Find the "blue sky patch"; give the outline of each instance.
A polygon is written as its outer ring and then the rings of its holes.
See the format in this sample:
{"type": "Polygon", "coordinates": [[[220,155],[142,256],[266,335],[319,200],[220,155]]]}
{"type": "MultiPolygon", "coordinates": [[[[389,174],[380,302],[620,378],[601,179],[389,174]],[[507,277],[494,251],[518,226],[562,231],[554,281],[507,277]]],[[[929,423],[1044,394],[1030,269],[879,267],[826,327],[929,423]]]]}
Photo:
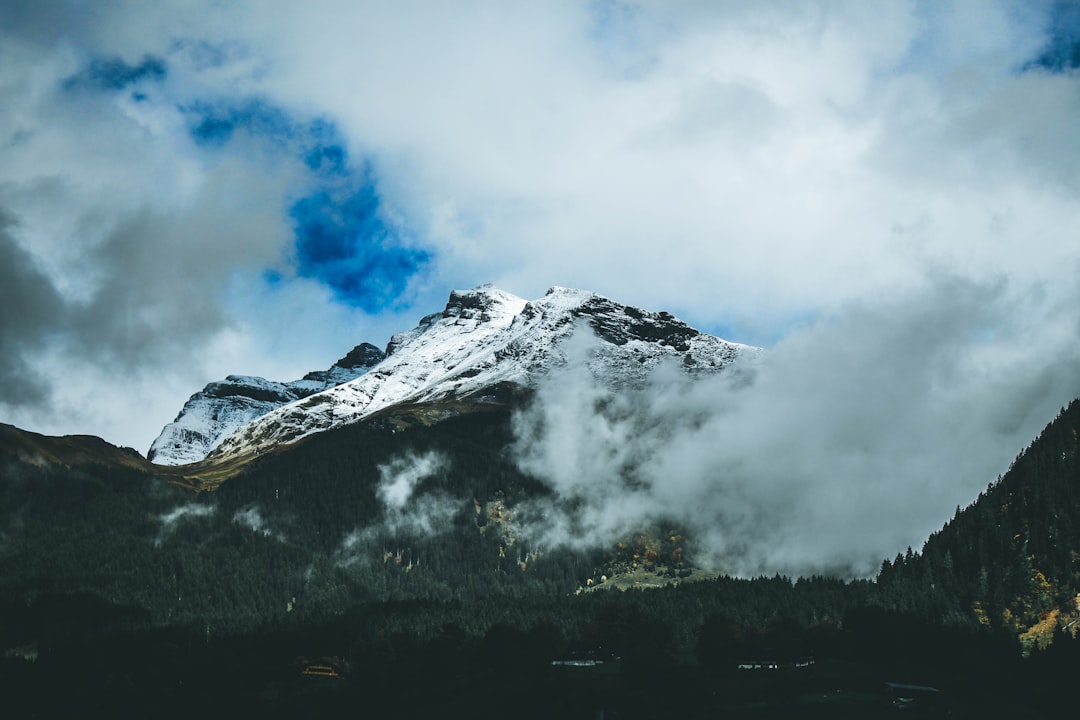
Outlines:
{"type": "Polygon", "coordinates": [[[392,304],[404,291],[409,279],[430,261],[430,254],[420,249],[402,247],[396,233],[381,218],[379,199],[373,183],[365,183],[342,198],[324,190],[298,200],[289,211],[295,228],[297,271],[299,276],[318,280],[331,288],[339,301],[367,312],[376,312],[392,304]]]}
{"type": "Polygon", "coordinates": [[[261,100],[254,99],[234,105],[198,103],[182,108],[189,117],[190,134],[199,144],[221,146],[230,141],[237,130],[243,130],[254,136],[284,143],[297,135],[298,127],[285,112],[261,100]]]}
{"type": "Polygon", "coordinates": [[[162,82],[168,74],[166,61],[147,54],[138,65],[131,65],[119,57],[94,59],[83,71],[66,79],[64,86],[67,90],[86,88],[102,91],[119,91],[141,81],[162,82]]]}
{"type": "Polygon", "coordinates": [[[275,287],[281,284],[284,279],[282,275],[279,271],[272,269],[266,269],[261,274],[261,278],[265,284],[271,287],[275,287]]]}
{"type": "Polygon", "coordinates": [[[1042,53],[1033,61],[1029,63],[1028,68],[1034,67],[1055,72],[1063,72],[1080,68],[1080,3],[1061,1],[1054,3],[1051,11],[1050,38],[1042,53]]]}
{"type": "MultiPolygon", "coordinates": [[[[299,159],[310,172],[310,191],[290,203],[288,213],[294,232],[294,245],[289,256],[295,263],[295,276],[315,280],[330,288],[338,302],[373,313],[394,304],[407,287],[408,281],[432,260],[429,252],[402,244],[401,229],[386,222],[373,171],[368,163],[351,161],[343,138],[333,122],[323,118],[300,123],[285,111],[262,100],[252,99],[237,103],[193,104],[180,109],[188,115],[190,136],[200,145],[210,148],[224,147],[241,131],[299,159]]],[[[262,277],[267,286],[280,286],[289,276],[276,270],[267,270],[262,277]]]]}
{"type": "Polygon", "coordinates": [[[344,177],[349,174],[349,160],[344,140],[334,124],[324,119],[316,119],[308,124],[303,132],[306,148],[304,155],[304,161],[310,170],[323,174],[344,177]]]}
{"type": "Polygon", "coordinates": [[[644,23],[640,9],[636,4],[622,0],[594,0],[589,5],[590,22],[589,33],[597,57],[611,71],[626,80],[640,80],[657,64],[657,50],[654,46],[660,34],[659,29],[644,23]]]}

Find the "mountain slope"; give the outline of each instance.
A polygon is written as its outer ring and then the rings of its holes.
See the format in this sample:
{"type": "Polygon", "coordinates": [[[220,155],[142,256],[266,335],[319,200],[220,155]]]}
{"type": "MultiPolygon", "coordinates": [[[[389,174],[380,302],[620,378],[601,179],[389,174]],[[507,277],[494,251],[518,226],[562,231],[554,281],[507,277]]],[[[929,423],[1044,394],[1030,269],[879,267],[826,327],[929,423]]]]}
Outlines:
{"type": "Polygon", "coordinates": [[[383,359],[383,353],[375,346],[365,343],[356,347],[327,370],[310,372],[299,380],[282,383],[251,376],[230,375],[224,381],[212,382],[188,400],[174,421],[166,426],[152,444],[147,454],[148,460],[161,465],[180,465],[200,461],[226,437],[251,421],[277,408],[356,378],[383,359]]]}
{"type": "Polygon", "coordinates": [[[1080,401],[1072,401],[1015,460],[1008,471],[974,501],[926,541],[921,553],[911,553],[885,562],[878,579],[880,585],[910,594],[909,603],[927,603],[930,614],[962,622],[976,622],[1018,633],[1028,649],[1048,642],[1055,630],[1068,629],[1073,633],[1080,624],[1080,419],[1080,401]]]}
{"type": "Polygon", "coordinates": [[[146,471],[151,469],[150,464],[134,449],[115,447],[99,437],[86,435],[48,436],[23,430],[11,425],[0,423],[0,458],[37,467],[60,466],[98,465],[110,467],[123,467],[146,471]]]}
{"type": "Polygon", "coordinates": [[[211,452],[213,456],[258,452],[362,419],[389,407],[455,398],[478,402],[498,401],[500,389],[509,386],[530,387],[550,369],[565,364],[574,351],[569,341],[578,328],[590,328],[599,341],[586,358],[588,367],[598,381],[611,386],[637,382],[663,361],[677,361],[690,373],[717,373],[739,360],[752,361],[760,350],[701,333],[667,313],[649,312],[615,302],[591,292],[554,287],[542,298],[530,302],[488,285],[468,291],[452,293],[443,312],[424,317],[415,329],[392,337],[384,360],[361,377],[268,412],[240,429],[211,452]]]}
{"type": "MultiPolygon", "coordinates": [[[[604,697],[621,698],[620,716],[721,717],[884,717],[897,712],[877,695],[885,680],[942,687],[956,717],[1067,717],[1074,709],[1076,660],[1020,663],[1014,644],[980,627],[942,627],[934,613],[935,584],[915,574],[900,583],[784,578],[718,579],[645,592],[573,593],[574,586],[595,575],[597,557],[533,546],[514,526],[517,501],[546,491],[537,480],[521,473],[503,449],[512,439],[512,408],[492,403],[432,425],[394,422],[398,408],[253,459],[238,480],[196,496],[137,469],[96,463],[80,467],[28,463],[27,449],[42,448],[74,465],[84,450],[105,461],[113,450],[91,437],[47,438],[0,427],[0,448],[22,448],[0,465],[0,605],[8,621],[0,631],[5,703],[25,715],[78,716],[88,707],[107,708],[114,717],[145,717],[162,709],[214,715],[222,706],[257,715],[339,715],[374,706],[381,715],[434,716],[452,705],[454,713],[496,718],[521,697],[538,697],[536,717],[574,717],[600,681],[604,697]],[[414,485],[410,502],[397,507],[385,489],[402,472],[401,459],[430,457],[433,452],[445,457],[414,485]],[[342,657],[356,672],[342,679],[310,678],[295,663],[300,655],[342,657]],[[736,669],[736,663],[762,658],[787,664],[813,651],[815,666],[756,672],[736,669]],[[555,666],[554,659],[622,658],[596,668],[555,666]],[[415,693],[417,678],[432,678],[426,693],[415,693]],[[55,692],[57,678],[67,678],[64,694],[55,692]],[[906,605],[908,596],[931,607],[906,605]],[[478,700],[476,687],[494,690],[478,700]],[[206,705],[185,704],[189,695],[206,705]]],[[[1032,495],[1044,492],[1041,463],[1075,452],[1074,425],[1057,424],[1055,442],[1030,449],[1023,457],[1042,457],[1020,483],[1032,495]]],[[[929,710],[904,706],[905,715],[936,716],[929,710]]],[[[1078,505],[1062,503],[1059,514],[1075,516],[1078,505]]]]}

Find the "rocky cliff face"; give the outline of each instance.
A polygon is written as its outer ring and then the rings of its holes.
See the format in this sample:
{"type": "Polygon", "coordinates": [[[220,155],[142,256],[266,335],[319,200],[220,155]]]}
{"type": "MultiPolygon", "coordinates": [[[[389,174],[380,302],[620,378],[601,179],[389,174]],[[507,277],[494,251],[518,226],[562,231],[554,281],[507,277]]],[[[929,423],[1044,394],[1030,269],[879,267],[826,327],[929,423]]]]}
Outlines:
{"type": "MultiPolygon", "coordinates": [[[[241,424],[230,421],[237,431],[205,451],[217,456],[260,451],[276,445],[293,442],[323,430],[358,421],[378,411],[403,403],[420,403],[453,398],[481,402],[493,400],[506,384],[529,387],[552,369],[568,362],[569,339],[579,332],[596,335],[585,363],[598,382],[613,385],[637,382],[659,363],[675,359],[690,373],[718,373],[740,360],[753,360],[759,349],[728,342],[694,329],[665,312],[655,313],[617,303],[591,292],[555,287],[539,300],[528,301],[487,285],[468,291],[452,293],[443,312],[425,316],[414,329],[394,336],[389,342],[385,358],[359,377],[268,410],[241,424]]],[[[207,444],[203,444],[184,456],[192,462],[207,444]]]]}
{"type": "Polygon", "coordinates": [[[280,407],[357,378],[383,359],[383,352],[371,344],[365,343],[357,346],[327,370],[313,371],[296,381],[276,382],[253,376],[231,375],[224,380],[210,383],[188,400],[174,421],[166,426],[151,446],[147,456],[150,461],[163,465],[181,465],[201,460],[226,437],[253,420],[280,407]]]}

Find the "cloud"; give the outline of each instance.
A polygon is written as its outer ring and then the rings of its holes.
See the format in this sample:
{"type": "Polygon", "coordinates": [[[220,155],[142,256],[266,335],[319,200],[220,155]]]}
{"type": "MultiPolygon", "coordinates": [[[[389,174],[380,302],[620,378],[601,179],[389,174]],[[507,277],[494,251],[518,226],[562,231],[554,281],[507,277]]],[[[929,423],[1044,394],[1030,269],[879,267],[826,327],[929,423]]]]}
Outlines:
{"type": "Polygon", "coordinates": [[[214,513],[216,509],[214,506],[189,503],[189,504],[177,507],[170,511],[159,516],[159,519],[165,527],[170,527],[180,520],[189,517],[203,517],[208,516],[214,513]]]}
{"type": "Polygon", "coordinates": [[[1062,72],[1080,67],[1080,7],[1074,2],[1059,0],[1051,4],[1051,21],[1049,31],[1050,39],[1032,63],[1033,66],[1056,72],[1062,72]]]}
{"type": "Polygon", "coordinates": [[[11,232],[15,224],[10,215],[0,208],[0,394],[7,404],[15,406],[48,403],[49,399],[45,380],[34,366],[33,356],[47,344],[51,330],[56,329],[57,319],[63,316],[64,303],[47,276],[37,267],[33,259],[16,241],[11,232]]]}
{"type": "Polygon", "coordinates": [[[181,522],[193,518],[200,518],[212,516],[216,511],[216,506],[194,503],[187,503],[157,516],[157,520],[162,524],[154,544],[159,545],[167,539],[174,533],[181,522]]]}
{"type": "Polygon", "coordinates": [[[894,4],[865,8],[855,4],[716,6],[600,3],[585,8],[558,4],[481,13],[472,5],[455,8],[451,33],[438,8],[426,7],[410,24],[392,12],[342,12],[333,28],[302,14],[268,14],[250,28],[252,41],[266,48],[286,24],[294,31],[273,52],[282,59],[281,72],[266,77],[267,88],[297,104],[328,103],[346,135],[368,149],[379,171],[384,199],[438,250],[439,273],[471,285],[479,275],[533,297],[553,282],[586,287],[644,306],[666,306],[698,325],[726,324],[748,342],[771,341],[801,319],[888,285],[912,284],[926,264],[980,254],[989,274],[1023,263],[1019,246],[1035,242],[1040,251],[1076,255],[1044,235],[1023,231],[1053,216],[1058,224],[1076,219],[1067,182],[1077,169],[1074,153],[1044,154],[1042,148],[1071,147],[1076,135],[1065,125],[1075,112],[1074,78],[1017,71],[1048,42],[1049,13],[1012,4],[894,4]],[[1036,118],[1011,111],[1029,102],[1047,106],[1036,118]],[[894,229],[922,223],[920,238],[898,237],[894,229]],[[1001,233],[1002,245],[982,243],[989,232],[1001,233]],[[342,53],[346,36],[358,49],[342,53]],[[1016,225],[994,222],[1009,215],[1016,225]]]}
{"type": "Polygon", "coordinates": [[[11,1],[0,6],[0,204],[19,222],[8,231],[40,290],[28,315],[53,319],[39,332],[21,329],[3,372],[38,377],[34,396],[0,403],[6,419],[45,432],[98,432],[114,442],[145,447],[193,390],[232,371],[286,379],[325,366],[357,341],[379,341],[439,307],[449,289],[491,281],[525,297],[539,297],[550,284],[584,287],[639,306],[673,311],[695,326],[750,343],[771,345],[805,323],[922,288],[930,266],[985,284],[1008,277],[1010,293],[1060,293],[1072,285],[1080,251],[1061,231],[1080,224],[1080,139],[1071,122],[1080,112],[1072,54],[1079,36],[1072,3],[673,3],[604,2],[373,4],[327,0],[304,4],[240,1],[179,8],[155,4],[77,5],[11,1]]]}
{"type": "Polygon", "coordinates": [[[395,458],[388,463],[378,466],[380,480],[375,493],[385,510],[384,529],[392,534],[417,535],[427,536],[447,530],[452,517],[462,508],[462,502],[453,500],[443,491],[430,491],[420,494],[416,492],[421,482],[445,470],[448,462],[444,456],[434,450],[420,455],[408,455],[395,458]]]}
{"type": "Polygon", "coordinates": [[[245,527],[266,537],[274,537],[281,541],[286,540],[280,532],[276,532],[270,529],[266,521],[263,517],[261,511],[257,505],[253,504],[237,510],[234,514],[232,521],[240,526],[245,527]]]}
{"type": "Polygon", "coordinates": [[[402,510],[412,496],[418,483],[431,475],[445,464],[445,459],[435,451],[418,456],[397,457],[386,464],[378,466],[380,481],[375,493],[388,510],[402,510]]]}
{"type": "MultiPolygon", "coordinates": [[[[422,482],[448,469],[448,458],[436,451],[430,451],[419,455],[411,453],[393,458],[387,463],[378,465],[379,481],[376,487],[376,496],[383,509],[383,516],[372,525],[355,529],[345,536],[335,553],[335,562],[341,566],[350,566],[358,563],[371,562],[377,552],[387,552],[385,548],[374,548],[377,542],[388,537],[404,540],[421,537],[426,538],[448,531],[454,515],[462,509],[465,502],[451,498],[445,491],[429,489],[423,492],[417,492],[422,482]]],[[[398,562],[403,556],[398,549],[398,562]]]]}
{"type": "Polygon", "coordinates": [[[274,285],[300,278],[312,278],[328,287],[337,301],[373,314],[400,301],[411,279],[420,273],[431,258],[430,253],[407,242],[407,228],[386,213],[381,202],[378,179],[370,163],[353,161],[336,125],[321,117],[303,121],[263,99],[251,98],[242,101],[198,102],[184,108],[191,136],[198,144],[219,149],[228,148],[233,141],[262,143],[301,161],[308,171],[306,186],[293,192],[287,211],[294,239],[291,248],[283,248],[281,262],[264,276],[274,285]]]}
{"type": "Polygon", "coordinates": [[[952,516],[955,507],[969,504],[1080,390],[1080,322],[1075,293],[1065,297],[1017,293],[1004,282],[983,283],[932,272],[922,289],[870,303],[851,303],[834,316],[795,331],[770,351],[746,383],[746,373],[694,380],[676,368],[661,369],[640,389],[616,394],[598,387],[580,360],[544,383],[533,406],[514,418],[520,467],[546,481],[556,493],[557,503],[532,510],[532,530],[547,545],[609,545],[629,531],[662,519],[683,524],[699,541],[699,561],[742,576],[773,572],[871,574],[885,558],[921,543],[952,516]]]}

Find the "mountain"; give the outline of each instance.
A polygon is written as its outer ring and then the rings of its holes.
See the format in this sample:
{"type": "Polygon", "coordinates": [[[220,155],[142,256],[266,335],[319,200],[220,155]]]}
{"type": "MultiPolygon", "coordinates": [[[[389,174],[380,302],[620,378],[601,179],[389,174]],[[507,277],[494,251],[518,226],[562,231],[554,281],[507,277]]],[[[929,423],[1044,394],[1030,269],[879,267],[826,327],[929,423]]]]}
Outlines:
{"type": "Polygon", "coordinates": [[[1077,547],[1077,405],[1051,426],[995,485],[923,550],[873,582],[820,578],[717,578],[647,591],[575,593],[603,557],[532,546],[515,529],[514,504],[545,489],[521,472],[503,450],[511,437],[511,407],[486,403],[433,424],[393,422],[405,408],[325,432],[247,462],[240,476],[210,492],[193,493],[167,480],[186,469],[149,465],[134,453],[83,435],[56,439],[0,426],[0,687],[11,716],[42,717],[172,715],[217,716],[222,710],[265,717],[344,716],[359,707],[378,717],[505,717],[507,707],[525,707],[524,717],[889,717],[894,716],[1059,718],[1075,713],[1075,675],[1080,666],[1080,643],[1061,631],[1049,650],[1021,660],[1018,644],[995,612],[985,627],[960,594],[979,553],[986,556],[989,592],[1008,595],[1029,569],[1017,549],[1065,593],[1074,566],[1063,550],[1077,547]],[[387,506],[384,490],[401,457],[425,457],[445,452],[446,461],[416,485],[409,505],[387,506]],[[937,705],[893,692],[912,689],[929,692],[937,705]],[[776,670],[739,670],[745,661],[777,663],[776,670]],[[316,664],[340,674],[309,673],[316,664]]]}
{"type": "Polygon", "coordinates": [[[0,459],[37,467],[95,465],[110,467],[123,467],[143,471],[151,470],[150,464],[134,449],[117,447],[96,436],[82,435],[71,435],[59,437],[48,436],[23,430],[11,425],[0,423],[0,459]]]}
{"type": "Polygon", "coordinates": [[[633,383],[643,367],[670,358],[692,372],[727,371],[756,352],[734,345],[732,360],[711,364],[703,348],[728,346],[661,314],[645,313],[587,293],[557,289],[535,304],[482,288],[452,295],[445,311],[392,340],[388,358],[328,393],[366,382],[400,400],[281,445],[279,452],[211,457],[196,465],[162,466],[91,436],[46,437],[0,424],[0,633],[0,689],[17,716],[79,716],[89,707],[142,717],[162,709],[189,714],[225,707],[268,716],[341,715],[362,706],[380,716],[429,717],[441,711],[495,718],[527,696],[540,717],[592,716],[610,698],[619,717],[885,717],[899,710],[924,717],[1066,717],[1075,711],[1074,679],[1080,667],[1080,607],[1080,402],[1071,403],[1016,460],[1010,469],[923,546],[884,563],[875,580],[708,577],[643,592],[586,592],[582,588],[620,562],[640,563],[640,582],[694,570],[695,541],[662,519],[656,528],[627,528],[629,542],[612,547],[570,548],[536,539],[529,525],[559,492],[520,467],[513,453],[516,395],[557,363],[579,360],[571,334],[588,326],[601,342],[587,346],[589,367],[606,383],[633,383]],[[920,708],[880,690],[941,688],[944,706],[920,708]],[[304,658],[331,658],[348,678],[308,677],[304,658]],[[777,662],[776,671],[738,670],[747,660],[777,662]],[[654,547],[683,565],[649,563],[654,547]]]}
{"type": "Polygon", "coordinates": [[[585,360],[596,381],[612,386],[638,382],[661,362],[676,361],[690,373],[715,373],[757,357],[760,349],[729,342],[696,330],[665,312],[651,312],[615,302],[595,293],[554,286],[540,299],[528,301],[487,284],[468,291],[452,292],[443,311],[424,317],[414,329],[392,336],[383,359],[359,376],[299,399],[283,402],[285,395],[245,378],[234,385],[257,391],[255,399],[240,394],[227,412],[217,410],[217,396],[209,388],[193,398],[186,409],[154,445],[153,461],[194,462],[208,455],[213,458],[257,453],[372,416],[393,407],[456,400],[472,405],[502,402],[519,390],[531,388],[551,369],[567,364],[575,352],[570,339],[580,327],[589,329],[599,341],[585,360]],[[213,433],[206,431],[208,414],[218,419],[213,433]],[[229,428],[237,430],[222,439],[229,428]]]}
{"type": "Polygon", "coordinates": [[[330,369],[287,384],[236,376],[206,389],[184,408],[189,426],[213,429],[225,417],[272,408],[239,429],[221,450],[194,464],[164,466],[90,436],[47,437],[0,424],[0,691],[17,716],[72,717],[94,710],[115,717],[168,713],[215,716],[221,708],[268,717],[339,716],[361,707],[377,716],[430,717],[440,713],[499,718],[528,696],[526,717],[664,717],[886,717],[901,711],[922,717],[1066,717],[1075,713],[1075,681],[1080,655],[1080,402],[1071,403],[985,492],[917,550],[885,562],[875,580],[717,576],[695,567],[698,545],[674,518],[656,519],[653,527],[626,527],[625,542],[583,548],[542,532],[552,507],[573,511],[573,501],[516,462],[516,412],[547,371],[563,363],[583,363],[601,383],[632,384],[665,359],[692,373],[733,372],[759,352],[704,335],[663,313],[649,313],[588,293],[557,288],[533,303],[486,287],[452,294],[444,310],[392,339],[385,353],[363,344],[330,369]],[[610,574],[636,566],[623,591],[589,592],[588,587],[622,588],[610,574]],[[767,671],[737,669],[747,662],[775,664],[767,671]]]}
{"type": "Polygon", "coordinates": [[[1073,637],[1080,622],[1080,401],[1072,401],[1013,462],[1008,471],[966,508],[958,508],[953,519],[926,541],[920,553],[911,551],[883,564],[877,583],[897,595],[901,601],[948,622],[975,622],[1018,634],[1026,649],[1046,646],[1056,632],[1068,631],[1073,637]]]}
{"type": "Polygon", "coordinates": [[[165,426],[148,451],[147,459],[159,465],[183,465],[201,460],[226,437],[251,421],[277,408],[357,378],[383,359],[383,352],[371,344],[364,343],[357,346],[327,370],[310,372],[301,379],[288,382],[276,382],[253,376],[230,375],[223,381],[210,383],[188,400],[174,421],[165,426]]]}

